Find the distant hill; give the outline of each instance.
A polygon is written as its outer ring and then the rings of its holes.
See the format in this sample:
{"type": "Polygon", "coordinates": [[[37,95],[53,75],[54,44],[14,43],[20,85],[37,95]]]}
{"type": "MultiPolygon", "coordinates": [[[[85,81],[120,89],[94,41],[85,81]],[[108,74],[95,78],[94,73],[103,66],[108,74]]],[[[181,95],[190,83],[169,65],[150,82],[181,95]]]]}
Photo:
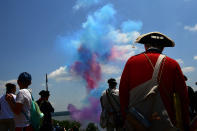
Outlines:
{"type": "Polygon", "coordinates": [[[52,118],[56,120],[62,121],[63,120],[71,120],[70,116],[70,112],[68,111],[62,111],[60,112],[56,112],[52,113],[52,118]]]}
{"type": "Polygon", "coordinates": [[[52,117],[57,116],[66,116],[70,115],[70,112],[68,111],[62,111],[60,112],[56,112],[52,113],[52,117]]]}

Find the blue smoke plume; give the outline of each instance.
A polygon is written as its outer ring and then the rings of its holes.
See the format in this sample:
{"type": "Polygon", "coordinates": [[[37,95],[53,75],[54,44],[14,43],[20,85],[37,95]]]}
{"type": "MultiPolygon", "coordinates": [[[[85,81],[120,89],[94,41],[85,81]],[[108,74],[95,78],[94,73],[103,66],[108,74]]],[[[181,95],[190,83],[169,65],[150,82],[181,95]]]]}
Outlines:
{"type": "Polygon", "coordinates": [[[142,22],[140,21],[133,21],[129,20],[124,22],[123,22],[121,26],[122,32],[127,33],[127,32],[131,32],[135,30],[138,31],[142,28],[142,22]]]}
{"type": "MultiPolygon", "coordinates": [[[[102,87],[98,87],[98,86],[103,74],[102,74],[100,65],[109,61],[109,57],[114,53],[116,54],[116,50],[112,50],[113,46],[123,44],[128,44],[130,40],[130,37],[134,31],[139,31],[142,26],[142,22],[131,21],[131,20],[121,23],[121,29],[116,28],[117,21],[116,17],[116,11],[112,4],[108,4],[92,13],[89,14],[86,21],[82,25],[81,29],[75,33],[70,36],[62,37],[61,35],[58,39],[58,41],[62,46],[65,50],[67,58],[67,66],[79,76],[85,80],[88,91],[87,100],[91,105],[80,110],[75,107],[74,105],[70,104],[68,109],[75,120],[93,120],[96,113],[99,117],[100,110],[99,99],[102,93],[106,88],[102,87]],[[115,40],[119,37],[128,37],[128,43],[121,42],[121,40],[118,44],[115,40]],[[89,114],[87,115],[83,113],[89,114]]],[[[87,0],[79,0],[76,2],[89,3],[93,2],[98,2],[97,0],[93,1],[87,0]]],[[[96,116],[95,122],[99,121],[96,116]]]]}

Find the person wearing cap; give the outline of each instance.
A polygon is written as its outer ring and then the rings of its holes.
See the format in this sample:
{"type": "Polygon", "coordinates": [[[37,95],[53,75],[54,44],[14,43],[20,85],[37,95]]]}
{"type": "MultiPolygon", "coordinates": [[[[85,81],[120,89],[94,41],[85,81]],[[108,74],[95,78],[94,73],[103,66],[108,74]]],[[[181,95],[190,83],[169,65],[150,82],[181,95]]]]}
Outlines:
{"type": "Polygon", "coordinates": [[[6,93],[2,96],[0,98],[0,127],[1,131],[14,131],[15,129],[14,114],[11,109],[8,103],[5,98],[6,98],[6,97],[8,94],[13,96],[14,100],[13,98],[14,102],[16,98],[15,91],[16,93],[16,85],[11,83],[8,83],[4,86],[6,86],[6,93]]]}
{"type": "MultiPolygon", "coordinates": [[[[104,91],[103,91],[102,95],[100,99],[102,110],[102,112],[106,112],[106,114],[105,119],[107,120],[106,127],[107,131],[114,131],[115,129],[118,130],[122,130],[122,128],[121,127],[117,127],[117,126],[115,122],[114,117],[115,113],[121,112],[120,111],[120,106],[119,95],[119,91],[120,90],[116,89],[117,83],[115,79],[114,78],[110,78],[108,81],[109,88],[104,91]]],[[[119,124],[121,124],[120,122],[119,124]]]]}
{"type": "Polygon", "coordinates": [[[30,112],[32,100],[31,94],[29,89],[28,88],[31,84],[31,75],[29,73],[25,72],[24,72],[20,74],[17,81],[18,84],[20,89],[16,96],[16,102],[13,102],[13,97],[11,95],[7,95],[6,99],[8,102],[12,110],[15,114],[15,122],[16,126],[15,131],[31,131],[33,130],[30,124],[30,121],[26,119],[25,113],[30,119],[30,112]]]}
{"type": "Polygon", "coordinates": [[[45,96],[46,92],[45,94],[45,90],[43,90],[39,92],[40,98],[36,101],[39,107],[40,107],[41,103],[42,102],[46,99],[45,96]]]}
{"type": "MultiPolygon", "coordinates": [[[[133,89],[151,79],[157,60],[165,47],[174,47],[175,43],[169,38],[163,34],[159,32],[151,32],[140,36],[136,39],[136,43],[144,44],[145,52],[139,54],[131,57],[127,61],[122,74],[121,77],[119,89],[121,109],[122,114],[125,120],[126,116],[126,112],[128,108],[130,101],[130,95],[133,89]]],[[[161,98],[166,109],[169,117],[173,125],[176,125],[176,120],[174,107],[173,102],[173,93],[175,92],[179,95],[181,104],[182,119],[185,130],[187,130],[189,125],[189,107],[188,92],[184,77],[180,67],[178,63],[170,57],[166,56],[162,61],[158,76],[160,76],[159,90],[161,98]]]]}
{"type": "Polygon", "coordinates": [[[54,109],[51,104],[48,100],[50,95],[49,91],[41,90],[43,91],[40,91],[39,95],[42,97],[38,98],[40,99],[36,101],[40,108],[41,112],[43,112],[44,116],[43,122],[41,127],[40,130],[41,131],[51,131],[53,130],[52,123],[51,113],[55,112],[54,111],[54,109]]]}

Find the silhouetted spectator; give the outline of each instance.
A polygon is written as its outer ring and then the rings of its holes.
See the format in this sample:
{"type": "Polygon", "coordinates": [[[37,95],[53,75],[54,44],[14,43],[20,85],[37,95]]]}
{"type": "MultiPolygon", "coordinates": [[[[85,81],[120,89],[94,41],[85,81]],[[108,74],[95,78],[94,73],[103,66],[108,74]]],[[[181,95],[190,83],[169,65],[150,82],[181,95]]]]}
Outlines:
{"type": "Polygon", "coordinates": [[[197,112],[197,91],[195,91],[195,98],[194,102],[195,100],[194,105],[194,110],[196,114],[197,112]]]}
{"type": "Polygon", "coordinates": [[[120,106],[119,95],[119,91],[120,90],[116,89],[117,83],[115,79],[114,78],[110,78],[108,81],[108,84],[109,88],[104,91],[103,91],[102,95],[100,99],[102,110],[101,116],[100,119],[100,124],[102,128],[106,128],[107,131],[112,131],[116,130],[117,131],[121,131],[122,129],[121,121],[117,121],[117,117],[119,112],[119,120],[120,118],[120,106]],[[103,126],[102,122],[103,123],[105,124],[103,126]],[[105,121],[107,122],[103,122],[104,121],[105,121]]]}
{"type": "Polygon", "coordinates": [[[3,131],[14,131],[15,129],[14,114],[11,109],[5,98],[6,98],[6,95],[9,94],[13,96],[14,100],[15,103],[16,95],[15,96],[16,89],[16,85],[9,83],[8,83],[4,86],[6,86],[6,92],[0,99],[0,130],[3,131]]]}
{"type": "Polygon", "coordinates": [[[44,113],[44,117],[42,127],[41,125],[40,131],[52,131],[53,129],[52,122],[51,113],[54,112],[54,109],[48,100],[49,96],[50,96],[49,91],[45,91],[43,90],[38,94],[42,97],[40,99],[35,102],[37,102],[39,106],[41,111],[44,113]]]}
{"type": "MultiPolygon", "coordinates": [[[[189,107],[190,119],[192,120],[195,116],[196,115],[195,110],[195,93],[192,87],[188,86],[186,87],[188,87],[188,91],[189,103],[189,107]]],[[[184,74],[184,78],[186,82],[188,79],[184,74]]]]}
{"type": "Polygon", "coordinates": [[[74,125],[73,130],[74,131],[79,131],[79,127],[76,125],[74,125]]]}
{"type": "Polygon", "coordinates": [[[30,118],[30,112],[32,101],[31,93],[29,89],[28,91],[28,88],[31,84],[31,75],[29,73],[25,72],[24,72],[19,75],[17,82],[20,88],[20,89],[16,96],[16,103],[13,102],[13,96],[8,94],[6,98],[10,106],[15,114],[15,122],[16,126],[15,131],[32,131],[33,129],[30,124],[30,122],[27,118],[27,117],[30,118]]]}

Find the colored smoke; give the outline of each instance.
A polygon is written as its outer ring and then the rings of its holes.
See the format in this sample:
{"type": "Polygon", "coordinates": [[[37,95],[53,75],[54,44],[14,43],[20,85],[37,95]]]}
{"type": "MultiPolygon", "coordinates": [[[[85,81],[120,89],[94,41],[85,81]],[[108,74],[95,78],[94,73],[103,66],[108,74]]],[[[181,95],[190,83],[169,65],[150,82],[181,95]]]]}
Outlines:
{"type": "Polygon", "coordinates": [[[79,61],[76,61],[72,66],[72,70],[74,70],[77,75],[80,75],[86,81],[87,85],[87,89],[90,90],[96,88],[101,78],[101,68],[98,61],[97,62],[97,58],[96,54],[91,52],[88,48],[81,46],[78,51],[79,55],[79,61]]]}
{"type": "MultiPolygon", "coordinates": [[[[117,50],[116,46],[124,44],[130,44],[133,39],[140,33],[136,32],[141,29],[142,23],[133,21],[126,21],[121,24],[121,29],[116,29],[117,20],[115,16],[116,12],[112,4],[107,4],[93,13],[90,13],[87,18],[87,21],[82,24],[82,29],[70,36],[64,37],[59,37],[59,42],[63,45],[66,50],[67,61],[68,67],[71,67],[69,72],[81,77],[85,81],[87,90],[87,100],[88,106],[84,107],[81,109],[77,109],[74,105],[70,104],[68,106],[68,111],[70,111],[72,119],[78,121],[82,122],[86,121],[99,122],[99,118],[101,110],[99,96],[100,98],[101,92],[105,89],[97,90],[100,83],[99,83],[103,75],[101,69],[100,65],[108,62],[115,59],[121,54],[124,54],[124,51],[117,50]],[[95,94],[98,96],[90,96],[95,94]]],[[[87,0],[80,0],[76,1],[78,2],[91,2],[87,0]]],[[[81,7],[76,5],[76,9],[81,7]]],[[[93,2],[97,2],[96,0],[93,2]]]]}
{"type": "Polygon", "coordinates": [[[68,105],[68,109],[71,113],[71,118],[74,120],[82,122],[82,123],[87,122],[93,122],[97,123],[99,122],[100,114],[101,110],[100,103],[99,99],[97,99],[92,97],[88,99],[89,101],[89,107],[86,107],[80,110],[75,107],[74,105],[70,104],[68,105]]]}

